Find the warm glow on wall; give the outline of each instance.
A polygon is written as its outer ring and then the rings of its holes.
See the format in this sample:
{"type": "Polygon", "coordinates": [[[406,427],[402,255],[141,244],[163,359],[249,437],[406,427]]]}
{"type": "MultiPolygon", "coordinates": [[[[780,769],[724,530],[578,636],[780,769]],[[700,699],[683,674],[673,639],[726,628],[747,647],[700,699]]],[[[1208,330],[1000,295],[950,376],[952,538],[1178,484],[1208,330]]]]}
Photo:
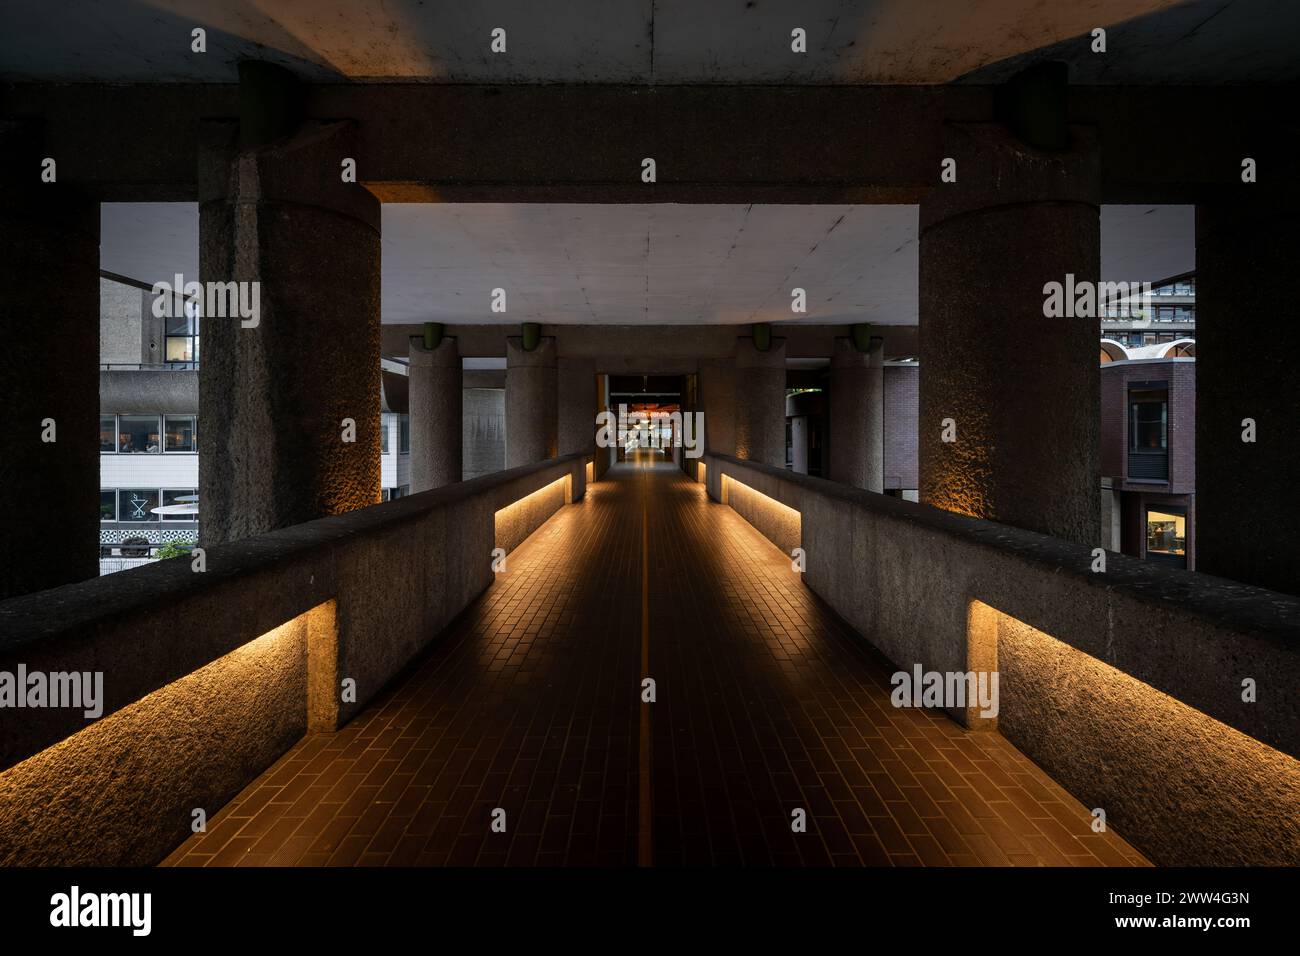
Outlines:
{"type": "MultiPolygon", "coordinates": [[[[152,865],[191,834],[195,808],[210,818],[258,773],[301,739],[315,719],[310,713],[317,691],[308,669],[335,654],[333,600],[300,615],[177,680],[112,713],[0,774],[0,865],[152,865]]],[[[333,666],[324,679],[333,682],[333,666]]]]}
{"type": "Polygon", "coordinates": [[[495,512],[495,545],[508,553],[513,550],[563,505],[572,501],[572,476],[567,474],[546,485],[495,512]]]}
{"type": "MultiPolygon", "coordinates": [[[[1106,663],[978,600],[970,604],[970,669],[996,669],[1000,676],[998,730],[1090,808],[1103,808],[1115,830],[1163,865],[1300,865],[1300,762],[1127,674],[1106,663]]],[[[1243,689],[1225,676],[1222,693],[1240,695],[1243,689]]],[[[1257,677],[1267,693],[1266,674],[1257,677]]]]}
{"type": "Polygon", "coordinates": [[[800,546],[802,531],[802,518],[799,512],[724,473],[721,477],[720,499],[723,504],[727,504],[776,545],[787,553],[800,546]]]}

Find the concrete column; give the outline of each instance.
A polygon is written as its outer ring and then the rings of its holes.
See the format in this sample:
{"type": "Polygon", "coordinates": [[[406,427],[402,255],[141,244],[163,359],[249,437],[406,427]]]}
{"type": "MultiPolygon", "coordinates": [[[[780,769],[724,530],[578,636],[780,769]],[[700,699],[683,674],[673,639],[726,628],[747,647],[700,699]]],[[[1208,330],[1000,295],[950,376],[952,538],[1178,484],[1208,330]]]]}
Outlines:
{"type": "Polygon", "coordinates": [[[791,433],[791,447],[792,469],[795,473],[808,475],[809,420],[807,416],[800,415],[789,418],[791,433]]]}
{"type": "Polygon", "coordinates": [[[412,337],[410,342],[409,403],[411,437],[410,480],[412,494],[461,481],[463,472],[463,404],[462,363],[455,337],[443,337],[435,349],[426,349],[422,338],[412,337]]]}
{"type": "Polygon", "coordinates": [[[827,399],[830,436],[828,477],[832,480],[879,493],[884,491],[884,394],[883,339],[872,338],[870,352],[859,352],[850,338],[835,338],[827,399]]]}
{"type": "Polygon", "coordinates": [[[1099,537],[1099,420],[1098,321],[1094,310],[1074,318],[1044,316],[1045,283],[1097,282],[1100,267],[1099,164],[1092,131],[1071,126],[1071,146],[1062,152],[1043,152],[1016,142],[1000,126],[961,124],[946,128],[944,155],[956,158],[958,182],[937,185],[920,207],[920,326],[919,445],[920,497],[923,502],[1093,546],[1099,537]]]}
{"type": "Polygon", "coordinates": [[[352,123],[306,123],[295,135],[254,151],[238,150],[234,123],[203,123],[200,153],[200,269],[203,282],[258,283],[260,312],[254,321],[203,315],[199,423],[201,541],[208,546],[375,504],[380,496],[380,203],[362,185],[340,181],[341,159],[357,155],[352,123]],[[350,419],[354,441],[346,441],[350,419]]]}
{"type": "Polygon", "coordinates": [[[0,252],[0,380],[3,384],[6,427],[0,430],[0,485],[14,510],[0,525],[0,600],[97,576],[99,458],[97,439],[99,407],[99,207],[62,182],[41,183],[43,131],[36,124],[0,122],[0,252]]]}
{"type": "Polygon", "coordinates": [[[756,349],[751,338],[738,338],[736,351],[735,454],[738,458],[762,462],[783,468],[785,464],[785,405],[786,391],[785,338],[774,338],[766,352],[756,349]]]}
{"type": "Polygon", "coordinates": [[[507,469],[555,458],[558,454],[557,391],[557,361],[555,338],[542,337],[536,349],[530,352],[524,350],[521,337],[508,337],[507,344],[506,396],[506,442],[505,465],[507,469]]]}
{"type": "Polygon", "coordinates": [[[557,383],[558,447],[560,455],[575,453],[595,455],[595,418],[597,411],[597,385],[594,359],[560,357],[558,361],[557,383]]]}
{"type": "Polygon", "coordinates": [[[726,359],[716,360],[701,360],[699,364],[698,377],[700,408],[703,414],[705,449],[711,453],[736,456],[735,427],[735,394],[736,372],[734,362],[726,359]]]}
{"type": "MultiPolygon", "coordinates": [[[[1300,204],[1294,196],[1237,197],[1196,207],[1196,450],[1195,541],[1196,570],[1292,594],[1300,593],[1300,536],[1296,530],[1294,495],[1300,480],[1300,432],[1295,425],[1300,389],[1300,326],[1289,313],[1290,286],[1300,250],[1300,204]],[[1244,323],[1255,323],[1263,335],[1248,344],[1243,338],[1244,323]],[[1254,442],[1242,441],[1249,418],[1254,424],[1254,442]]],[[[1266,185],[1244,184],[1236,188],[1244,194],[1266,185]]]]}

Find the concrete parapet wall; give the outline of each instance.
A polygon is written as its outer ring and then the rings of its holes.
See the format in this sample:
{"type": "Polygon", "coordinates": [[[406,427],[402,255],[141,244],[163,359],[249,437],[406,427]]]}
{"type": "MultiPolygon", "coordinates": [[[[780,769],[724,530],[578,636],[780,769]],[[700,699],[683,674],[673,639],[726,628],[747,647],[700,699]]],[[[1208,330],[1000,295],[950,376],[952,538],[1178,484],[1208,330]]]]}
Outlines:
{"type": "MultiPolygon", "coordinates": [[[[804,582],[901,670],[962,671],[995,668],[1000,672],[1000,708],[995,728],[1090,808],[1105,809],[1108,823],[1156,862],[1173,865],[1300,863],[1300,671],[1300,598],[1106,553],[1106,572],[1092,573],[1093,555],[1085,546],[712,453],[705,458],[709,497],[725,502],[723,485],[741,484],[798,512],[807,564],[804,582]],[[1256,701],[1243,701],[1243,680],[1256,683],[1256,701]]],[[[755,526],[788,553],[788,533],[760,519],[755,526]]],[[[739,513],[754,512],[754,504],[742,498],[739,513]]]]}
{"type": "Polygon", "coordinates": [[[585,457],[575,455],[507,471],[207,549],[203,574],[182,558],[0,602],[0,671],[103,672],[103,716],[90,722],[74,708],[6,709],[0,722],[0,864],[141,865],[157,862],[191,832],[192,809],[204,808],[209,817],[308,730],[329,731],[349,720],[492,582],[492,548],[513,548],[564,504],[585,492],[585,457]],[[355,698],[341,695],[346,680],[355,681],[355,698]],[[503,529],[494,518],[503,509],[510,517],[503,529]]]}

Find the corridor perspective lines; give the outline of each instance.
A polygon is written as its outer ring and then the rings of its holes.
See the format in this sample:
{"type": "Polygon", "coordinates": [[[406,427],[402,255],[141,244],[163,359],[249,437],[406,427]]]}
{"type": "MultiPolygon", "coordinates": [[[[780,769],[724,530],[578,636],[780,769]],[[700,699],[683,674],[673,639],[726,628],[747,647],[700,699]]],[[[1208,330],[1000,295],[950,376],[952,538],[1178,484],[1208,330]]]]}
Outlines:
{"type": "Polygon", "coordinates": [[[164,865],[815,865],[1142,865],[1146,861],[1114,832],[1093,833],[1089,812],[998,734],[968,732],[944,714],[890,706],[889,666],[801,583],[787,556],[670,463],[648,457],[615,465],[576,505],[563,508],[510,555],[495,583],[399,678],[338,733],[306,736],[169,857],[164,865]],[[643,676],[654,679],[655,702],[641,704],[643,676]],[[791,830],[796,809],[806,812],[806,833],[791,830]],[[496,810],[504,811],[505,833],[491,829],[496,810]],[[648,761],[641,743],[643,713],[648,721],[648,761]],[[642,820],[649,821],[648,845],[638,846],[642,820]],[[643,672],[643,612],[648,668],[643,672]]]}

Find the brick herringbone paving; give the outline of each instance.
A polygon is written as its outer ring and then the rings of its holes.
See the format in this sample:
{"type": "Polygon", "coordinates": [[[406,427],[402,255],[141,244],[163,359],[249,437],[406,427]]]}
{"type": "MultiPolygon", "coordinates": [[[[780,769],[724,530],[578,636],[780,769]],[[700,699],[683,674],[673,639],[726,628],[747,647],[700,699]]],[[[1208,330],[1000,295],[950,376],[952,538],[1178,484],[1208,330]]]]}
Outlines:
{"type": "Polygon", "coordinates": [[[887,667],[797,579],[787,558],[730,509],[707,501],[702,488],[663,462],[618,465],[576,505],[563,509],[509,556],[506,570],[412,667],[339,733],[306,737],[172,854],[163,865],[1142,865],[1145,860],[1113,832],[1093,834],[1088,811],[996,733],[969,733],[941,713],[891,707],[887,667]],[[654,678],[656,702],[641,704],[641,677],[654,678]],[[505,810],[506,833],[491,831],[495,808],[505,810]],[[792,813],[806,811],[807,832],[792,832],[792,813]],[[639,842],[640,819],[651,827],[639,842]]]}

